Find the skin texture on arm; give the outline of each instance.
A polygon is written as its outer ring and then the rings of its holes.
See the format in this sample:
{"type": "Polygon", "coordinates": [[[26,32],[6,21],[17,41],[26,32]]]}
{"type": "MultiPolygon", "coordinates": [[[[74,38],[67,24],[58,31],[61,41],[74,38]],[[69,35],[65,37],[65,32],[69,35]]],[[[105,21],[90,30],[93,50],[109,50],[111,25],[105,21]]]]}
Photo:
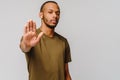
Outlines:
{"type": "Polygon", "coordinates": [[[64,80],[72,80],[69,72],[69,67],[67,62],[65,65],[65,77],[66,79],[64,80]]]}

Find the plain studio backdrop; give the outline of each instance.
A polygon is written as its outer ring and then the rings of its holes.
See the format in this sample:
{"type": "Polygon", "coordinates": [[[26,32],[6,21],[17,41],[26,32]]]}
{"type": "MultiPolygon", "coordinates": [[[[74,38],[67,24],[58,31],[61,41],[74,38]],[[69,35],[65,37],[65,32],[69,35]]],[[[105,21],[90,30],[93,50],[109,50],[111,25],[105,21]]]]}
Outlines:
{"type": "MultiPolygon", "coordinates": [[[[72,58],[72,62],[69,65],[70,73],[72,77],[72,80],[120,80],[120,0],[56,0],[60,6],[61,10],[61,17],[58,25],[55,31],[62,35],[68,39],[70,45],[72,58]]],[[[19,47],[19,45],[20,39],[23,33],[24,25],[29,19],[33,19],[37,23],[37,27],[41,26],[40,25],[40,20],[38,16],[39,10],[41,5],[45,0],[0,0],[0,53],[0,80],[28,80],[28,74],[26,61],[24,53],[22,53],[19,47]]]]}

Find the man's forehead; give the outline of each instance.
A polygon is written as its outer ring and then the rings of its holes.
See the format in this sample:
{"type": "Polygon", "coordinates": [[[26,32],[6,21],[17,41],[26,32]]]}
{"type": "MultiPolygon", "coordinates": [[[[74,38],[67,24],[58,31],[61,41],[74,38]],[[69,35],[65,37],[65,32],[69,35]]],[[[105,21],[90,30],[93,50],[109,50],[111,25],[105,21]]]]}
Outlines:
{"type": "Polygon", "coordinates": [[[43,8],[43,9],[47,9],[50,10],[55,9],[59,11],[59,6],[55,3],[46,3],[43,8]]]}

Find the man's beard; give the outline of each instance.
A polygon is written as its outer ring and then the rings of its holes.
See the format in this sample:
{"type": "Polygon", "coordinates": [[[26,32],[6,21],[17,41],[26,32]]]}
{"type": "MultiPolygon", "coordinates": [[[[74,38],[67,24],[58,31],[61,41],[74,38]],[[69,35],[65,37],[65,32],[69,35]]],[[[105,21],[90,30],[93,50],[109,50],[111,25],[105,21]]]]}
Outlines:
{"type": "Polygon", "coordinates": [[[46,24],[48,28],[53,29],[57,26],[55,25],[56,26],[50,25],[45,22],[45,24],[46,24]]]}
{"type": "Polygon", "coordinates": [[[43,16],[43,21],[48,28],[53,29],[57,26],[58,22],[57,20],[57,23],[55,25],[51,25],[47,23],[49,21],[44,17],[43,16]]]}

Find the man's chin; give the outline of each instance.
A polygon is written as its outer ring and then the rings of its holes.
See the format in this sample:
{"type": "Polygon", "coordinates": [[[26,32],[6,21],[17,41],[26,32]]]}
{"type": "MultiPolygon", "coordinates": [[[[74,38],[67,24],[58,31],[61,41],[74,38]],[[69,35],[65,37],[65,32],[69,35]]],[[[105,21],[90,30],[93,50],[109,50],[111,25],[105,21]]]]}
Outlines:
{"type": "Polygon", "coordinates": [[[49,29],[53,29],[57,26],[55,25],[48,25],[47,27],[51,28],[49,29]]]}

